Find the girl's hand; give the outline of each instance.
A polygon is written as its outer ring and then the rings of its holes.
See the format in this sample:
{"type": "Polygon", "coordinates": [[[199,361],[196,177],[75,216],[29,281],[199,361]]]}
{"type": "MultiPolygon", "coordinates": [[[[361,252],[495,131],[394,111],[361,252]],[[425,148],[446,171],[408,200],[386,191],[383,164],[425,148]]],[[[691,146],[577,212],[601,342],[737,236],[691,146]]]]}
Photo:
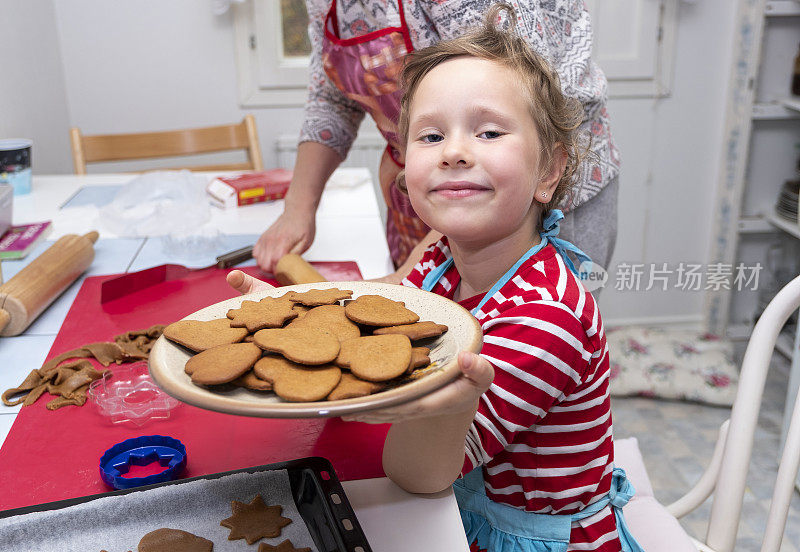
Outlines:
{"type": "Polygon", "coordinates": [[[275,288],[266,282],[257,279],[239,270],[233,270],[226,275],[226,280],[229,285],[241,294],[246,294],[275,288]]]}
{"type": "Polygon", "coordinates": [[[485,359],[473,353],[463,351],[458,354],[458,362],[461,374],[457,379],[438,390],[419,399],[398,406],[342,417],[347,421],[357,421],[369,423],[394,423],[419,418],[447,415],[474,409],[480,396],[488,389],[494,379],[494,370],[492,365],[485,359]]]}

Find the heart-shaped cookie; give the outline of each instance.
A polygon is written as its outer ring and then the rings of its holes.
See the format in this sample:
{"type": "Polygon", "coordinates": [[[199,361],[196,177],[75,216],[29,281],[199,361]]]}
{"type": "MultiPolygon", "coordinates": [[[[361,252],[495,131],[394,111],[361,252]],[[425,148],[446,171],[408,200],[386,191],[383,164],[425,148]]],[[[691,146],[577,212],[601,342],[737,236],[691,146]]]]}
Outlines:
{"type": "Polygon", "coordinates": [[[262,391],[267,391],[272,390],[272,384],[269,382],[261,379],[257,377],[252,369],[241,376],[232,381],[231,384],[251,390],[262,391]]]}
{"type": "Polygon", "coordinates": [[[291,291],[286,293],[282,297],[297,303],[308,306],[331,305],[338,303],[341,300],[350,298],[353,292],[349,290],[343,290],[336,288],[324,289],[311,290],[304,292],[299,292],[291,291]]]}
{"type": "Polygon", "coordinates": [[[168,339],[186,347],[194,351],[199,352],[222,345],[240,342],[248,333],[246,328],[232,328],[228,319],[216,319],[211,321],[183,320],[167,325],[164,329],[163,335],[168,339]]]}
{"type": "Polygon", "coordinates": [[[330,393],[327,397],[328,400],[341,400],[365,396],[375,393],[382,390],[387,386],[383,383],[366,381],[355,377],[350,373],[344,372],[338,384],[330,393]]]}
{"type": "Polygon", "coordinates": [[[279,353],[291,361],[308,365],[319,365],[333,362],[338,355],[340,346],[339,341],[334,335],[322,329],[311,327],[294,328],[286,327],[287,328],[264,329],[257,332],[254,337],[254,343],[264,350],[279,353]]]}
{"type": "Polygon", "coordinates": [[[393,300],[377,295],[363,295],[345,305],[345,314],[351,320],[357,323],[372,326],[394,326],[413,323],[419,321],[419,316],[412,311],[406,308],[403,302],[393,300]]]}
{"type": "Polygon", "coordinates": [[[415,323],[395,326],[391,326],[378,328],[373,331],[374,335],[400,334],[408,336],[411,341],[413,341],[440,336],[448,330],[448,326],[429,321],[422,321],[415,323]]]}
{"type": "Polygon", "coordinates": [[[202,385],[217,385],[230,382],[248,372],[262,355],[261,349],[252,343],[236,343],[234,344],[222,345],[199,353],[189,359],[186,363],[184,371],[191,376],[192,382],[202,385]]]}
{"type": "Polygon", "coordinates": [[[411,362],[412,350],[410,341],[406,335],[381,335],[379,336],[367,336],[349,340],[342,343],[340,354],[336,361],[336,365],[348,367],[354,375],[361,379],[374,382],[380,382],[390,380],[399,376],[406,372],[411,362]]]}
{"type": "Polygon", "coordinates": [[[269,355],[260,359],[254,366],[254,373],[261,379],[271,383],[275,394],[287,401],[298,402],[311,402],[325,399],[328,395],[339,383],[342,373],[338,367],[330,364],[312,367],[294,363],[280,356],[269,355]]]}
{"type": "Polygon", "coordinates": [[[323,305],[314,308],[305,313],[302,318],[293,321],[286,327],[291,328],[301,328],[310,327],[322,329],[332,334],[338,338],[340,342],[361,336],[360,330],[356,324],[346,317],[344,309],[341,305],[323,305]]]}
{"type": "Polygon", "coordinates": [[[138,545],[138,552],[211,552],[213,548],[213,542],[189,532],[181,530],[169,528],[160,528],[145,534],[141,539],[138,545]]]}

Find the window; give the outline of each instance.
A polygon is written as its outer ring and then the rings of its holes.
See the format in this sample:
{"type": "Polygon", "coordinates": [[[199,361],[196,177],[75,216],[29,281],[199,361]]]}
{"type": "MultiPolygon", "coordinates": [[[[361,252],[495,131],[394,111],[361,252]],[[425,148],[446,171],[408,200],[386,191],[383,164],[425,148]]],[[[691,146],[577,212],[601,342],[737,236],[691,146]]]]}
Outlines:
{"type": "Polygon", "coordinates": [[[308,19],[304,0],[251,0],[235,7],[234,20],[240,103],[243,107],[275,107],[302,106],[305,102],[308,73],[308,58],[311,48],[307,33],[308,19]]]}

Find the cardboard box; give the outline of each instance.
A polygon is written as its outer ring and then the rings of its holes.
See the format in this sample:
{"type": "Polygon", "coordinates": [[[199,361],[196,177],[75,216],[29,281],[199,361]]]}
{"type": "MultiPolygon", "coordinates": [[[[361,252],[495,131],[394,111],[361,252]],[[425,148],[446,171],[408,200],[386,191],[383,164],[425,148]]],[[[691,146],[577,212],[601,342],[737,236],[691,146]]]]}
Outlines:
{"type": "Polygon", "coordinates": [[[206,190],[213,205],[223,208],[229,208],[278,199],[284,198],[292,178],[292,171],[287,169],[273,169],[269,170],[247,173],[234,176],[216,178],[209,183],[206,190]]]}

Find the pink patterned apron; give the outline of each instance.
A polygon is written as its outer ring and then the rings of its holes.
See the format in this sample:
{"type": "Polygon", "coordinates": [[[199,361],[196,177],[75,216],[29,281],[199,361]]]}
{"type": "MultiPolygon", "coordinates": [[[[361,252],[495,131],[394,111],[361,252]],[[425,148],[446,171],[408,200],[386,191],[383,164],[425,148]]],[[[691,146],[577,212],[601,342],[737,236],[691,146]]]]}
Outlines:
{"type": "Polygon", "coordinates": [[[396,267],[404,262],[413,248],[430,230],[416,215],[407,196],[396,187],[395,178],[403,166],[403,161],[397,127],[402,93],[398,83],[405,55],[413,49],[404,15],[402,0],[398,0],[400,27],[389,27],[348,39],[339,39],[339,29],[336,11],[336,0],[333,0],[325,22],[325,33],[322,46],[322,59],[325,72],[334,84],[348,97],[357,102],[371,114],[387,143],[379,168],[379,179],[383,195],[387,205],[387,241],[392,258],[396,267]]]}

